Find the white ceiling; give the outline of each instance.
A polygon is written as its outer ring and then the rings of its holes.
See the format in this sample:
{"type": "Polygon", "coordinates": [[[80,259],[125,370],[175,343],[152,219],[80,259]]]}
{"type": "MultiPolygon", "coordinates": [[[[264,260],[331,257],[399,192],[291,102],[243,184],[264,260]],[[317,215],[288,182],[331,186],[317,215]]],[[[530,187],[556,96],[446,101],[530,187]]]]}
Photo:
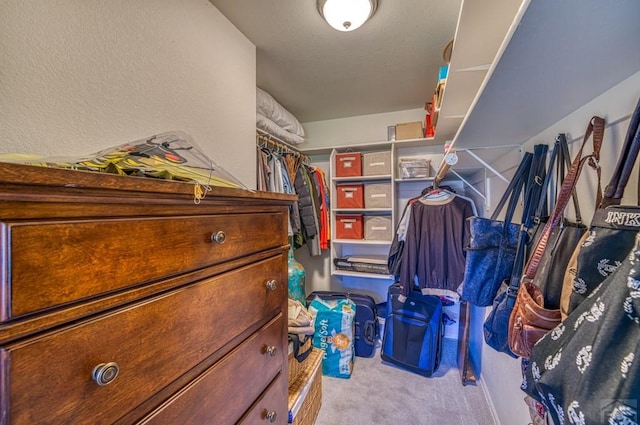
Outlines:
{"type": "Polygon", "coordinates": [[[423,108],[426,101],[430,100],[436,85],[439,67],[445,64],[442,53],[445,46],[454,35],[462,0],[380,0],[377,13],[358,30],[346,33],[333,30],[319,15],[315,0],[210,0],[256,47],[257,85],[268,92],[302,122],[308,122],[376,113],[423,108]]]}

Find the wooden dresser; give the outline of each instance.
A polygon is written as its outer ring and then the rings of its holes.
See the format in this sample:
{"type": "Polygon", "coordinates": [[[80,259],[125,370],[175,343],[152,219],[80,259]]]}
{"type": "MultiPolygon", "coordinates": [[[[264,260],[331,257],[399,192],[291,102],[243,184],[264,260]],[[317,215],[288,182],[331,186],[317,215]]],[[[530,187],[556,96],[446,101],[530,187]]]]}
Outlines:
{"type": "Polygon", "coordinates": [[[287,424],[287,231],[288,207],[295,197],[214,187],[199,204],[194,204],[194,184],[0,163],[0,392],[2,407],[1,424],[203,424],[287,424]]]}

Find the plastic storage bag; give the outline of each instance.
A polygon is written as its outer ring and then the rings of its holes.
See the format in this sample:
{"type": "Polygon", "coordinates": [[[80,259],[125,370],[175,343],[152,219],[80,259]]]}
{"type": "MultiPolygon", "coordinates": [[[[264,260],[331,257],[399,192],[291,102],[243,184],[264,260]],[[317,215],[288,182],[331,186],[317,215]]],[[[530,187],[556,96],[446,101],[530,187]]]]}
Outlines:
{"type": "MultiPolygon", "coordinates": [[[[123,175],[146,177],[192,182],[200,189],[200,199],[214,186],[247,189],[240,181],[209,158],[204,153],[188,134],[180,131],[171,131],[108,148],[87,156],[75,157],[44,157],[35,155],[5,154],[0,155],[0,161],[48,167],[102,172],[123,175]]],[[[198,191],[193,190],[198,200],[198,191]]]]}

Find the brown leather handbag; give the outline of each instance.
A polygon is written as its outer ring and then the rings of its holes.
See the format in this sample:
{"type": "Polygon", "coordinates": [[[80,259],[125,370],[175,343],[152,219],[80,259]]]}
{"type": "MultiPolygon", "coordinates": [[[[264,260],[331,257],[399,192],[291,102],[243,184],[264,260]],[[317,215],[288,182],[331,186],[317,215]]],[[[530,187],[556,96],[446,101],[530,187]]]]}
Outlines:
{"type": "MultiPolygon", "coordinates": [[[[545,226],[525,269],[518,291],[514,307],[509,319],[508,341],[511,352],[524,358],[529,358],[533,347],[537,341],[561,322],[561,313],[559,308],[547,308],[544,295],[540,288],[534,283],[537,271],[540,267],[543,258],[551,258],[543,256],[554,230],[563,218],[564,211],[571,197],[584,164],[587,163],[598,172],[598,203],[601,195],[600,180],[599,156],[604,130],[604,120],[599,117],[593,117],[590,121],[582,145],[563,182],[553,211],[545,226]],[[593,152],[583,157],[582,153],[586,143],[593,133],[593,152]]],[[[559,287],[564,282],[560,279],[556,283],[559,287]]]]}
{"type": "Polygon", "coordinates": [[[522,281],[518,291],[514,308],[510,317],[509,330],[509,345],[513,353],[525,358],[529,358],[533,347],[538,340],[561,322],[561,315],[559,309],[548,309],[544,308],[544,296],[541,290],[534,284],[530,281],[522,281]]]}

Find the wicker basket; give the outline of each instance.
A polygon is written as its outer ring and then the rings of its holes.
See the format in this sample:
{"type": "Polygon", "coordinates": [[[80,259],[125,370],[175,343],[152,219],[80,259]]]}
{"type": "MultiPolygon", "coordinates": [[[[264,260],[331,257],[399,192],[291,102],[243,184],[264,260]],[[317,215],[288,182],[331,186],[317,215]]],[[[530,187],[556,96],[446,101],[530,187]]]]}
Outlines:
{"type": "Polygon", "coordinates": [[[301,363],[304,368],[295,381],[289,386],[288,397],[289,423],[296,425],[314,425],[318,415],[321,406],[322,396],[322,363],[323,351],[314,347],[312,352],[305,361],[301,363]]]}
{"type": "MultiPolygon", "coordinates": [[[[300,374],[305,368],[311,354],[302,362],[298,362],[295,358],[293,354],[293,343],[289,343],[288,366],[288,386],[290,387],[296,380],[300,374]]],[[[308,338],[306,342],[302,346],[300,349],[301,352],[305,352],[307,350],[311,348],[312,338],[308,338]]]]}

